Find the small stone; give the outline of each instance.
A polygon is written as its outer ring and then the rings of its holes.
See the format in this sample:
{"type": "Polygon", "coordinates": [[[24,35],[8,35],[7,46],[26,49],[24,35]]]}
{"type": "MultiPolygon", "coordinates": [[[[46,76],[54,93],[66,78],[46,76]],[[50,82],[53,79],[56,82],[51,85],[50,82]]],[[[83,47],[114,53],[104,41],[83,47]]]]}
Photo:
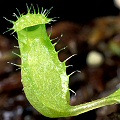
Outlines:
{"type": "Polygon", "coordinates": [[[98,67],[103,63],[104,59],[103,55],[99,52],[95,51],[90,51],[87,56],[86,61],[87,65],[93,67],[98,67]]]}

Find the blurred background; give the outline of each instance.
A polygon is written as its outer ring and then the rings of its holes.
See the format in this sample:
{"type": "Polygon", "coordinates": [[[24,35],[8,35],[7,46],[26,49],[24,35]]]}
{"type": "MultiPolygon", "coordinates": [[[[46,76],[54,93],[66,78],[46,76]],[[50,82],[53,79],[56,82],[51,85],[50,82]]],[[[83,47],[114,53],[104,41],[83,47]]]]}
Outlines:
{"type": "Polygon", "coordinates": [[[16,13],[17,15],[17,11],[16,8],[18,8],[21,14],[26,13],[26,4],[27,2],[28,6],[32,4],[31,3],[35,5],[38,4],[39,7],[43,7],[47,9],[51,8],[53,5],[53,9],[52,9],[50,14],[49,17],[58,17],[60,18],[56,21],[67,20],[79,23],[84,23],[88,22],[94,18],[103,16],[114,15],[118,15],[119,13],[119,9],[114,6],[113,0],[106,1],[100,0],[93,0],[89,1],[85,0],[77,1],[78,0],[72,1],[65,0],[67,1],[61,0],[56,0],[58,1],[50,0],[39,0],[41,1],[36,0],[32,1],[33,0],[22,0],[12,1],[14,0],[8,1],[5,0],[1,2],[0,7],[0,24],[2,28],[0,29],[1,33],[9,26],[9,23],[3,19],[3,16],[7,17],[9,19],[15,19],[12,17],[13,13],[16,13]]]}
{"type": "MultiPolygon", "coordinates": [[[[36,3],[41,10],[42,6],[45,9],[49,9],[53,7],[49,15],[50,18],[58,17],[56,21],[46,26],[48,34],[52,32],[51,39],[57,38],[62,40],[56,45],[56,50],[59,50],[64,47],[68,46],[65,50],[60,52],[59,57],[60,60],[63,61],[70,56],[74,54],[78,54],[65,63],[68,65],[73,65],[73,67],[67,68],[66,73],[69,74],[74,71],[79,70],[81,71],[81,73],[77,72],[70,77],[70,82],[69,87],[76,92],[76,96],[71,92],[71,98],[70,105],[76,105],[107,96],[117,90],[120,86],[120,19],[119,12],[120,0],[90,0],[92,1],[84,0],[77,0],[73,1],[67,0],[29,0],[25,0],[9,1],[5,0],[0,2],[0,120],[47,120],[52,119],[45,117],[36,111],[29,103],[26,98],[22,89],[21,78],[21,72],[19,68],[14,64],[21,64],[21,59],[11,52],[19,53],[19,48],[13,46],[18,46],[16,38],[9,32],[3,33],[10,28],[12,28],[12,24],[8,21],[2,17],[15,21],[16,19],[13,15],[15,12],[18,16],[17,8],[21,14],[27,14],[26,2],[29,7],[32,3],[36,7],[36,3]],[[61,38],[61,33],[63,35],[61,38]]],[[[62,118],[57,118],[54,120],[120,120],[120,105],[112,105],[110,106],[106,106],[98,109],[92,110],[88,112],[74,117],[62,118]]]]}

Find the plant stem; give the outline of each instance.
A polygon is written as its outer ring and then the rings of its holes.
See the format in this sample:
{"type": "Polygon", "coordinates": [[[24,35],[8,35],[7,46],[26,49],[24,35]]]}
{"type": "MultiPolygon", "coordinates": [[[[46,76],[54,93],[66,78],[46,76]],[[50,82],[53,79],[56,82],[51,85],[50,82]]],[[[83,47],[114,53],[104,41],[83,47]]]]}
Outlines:
{"type": "Polygon", "coordinates": [[[95,100],[91,102],[89,102],[75,106],[71,106],[73,107],[71,110],[72,116],[74,114],[75,115],[79,115],[79,114],[87,112],[91,110],[105,106],[119,103],[120,101],[120,94],[118,97],[117,93],[118,95],[120,92],[120,90],[117,90],[117,91],[107,97],[95,100]]]}

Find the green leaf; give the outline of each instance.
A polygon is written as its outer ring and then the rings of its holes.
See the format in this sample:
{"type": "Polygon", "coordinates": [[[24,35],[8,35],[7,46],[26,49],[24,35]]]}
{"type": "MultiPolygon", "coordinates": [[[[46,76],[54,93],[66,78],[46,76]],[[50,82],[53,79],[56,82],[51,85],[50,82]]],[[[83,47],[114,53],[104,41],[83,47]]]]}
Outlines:
{"type": "Polygon", "coordinates": [[[70,94],[68,85],[69,83],[69,77],[66,73],[66,67],[65,62],[60,62],[59,58],[58,57],[58,52],[56,52],[53,44],[52,44],[50,39],[46,31],[45,23],[46,24],[53,20],[51,19],[46,17],[47,13],[42,14],[34,12],[34,14],[29,11],[26,15],[21,15],[18,19],[17,21],[13,22],[13,27],[12,29],[17,32],[18,37],[18,41],[20,49],[22,64],[21,63],[22,82],[24,89],[25,94],[32,106],[42,114],[48,117],[54,118],[74,116],[103,106],[119,103],[120,101],[120,90],[117,91],[111,95],[105,98],[103,98],[90,102],[83,104],[82,104],[75,106],[70,106],[70,94]]]}

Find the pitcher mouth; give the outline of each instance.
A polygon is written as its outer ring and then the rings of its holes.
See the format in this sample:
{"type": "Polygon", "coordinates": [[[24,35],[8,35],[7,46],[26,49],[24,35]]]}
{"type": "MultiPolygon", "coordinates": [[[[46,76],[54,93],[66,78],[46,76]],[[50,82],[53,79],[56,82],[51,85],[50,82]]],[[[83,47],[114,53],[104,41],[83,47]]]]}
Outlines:
{"type": "Polygon", "coordinates": [[[36,14],[32,14],[28,13],[26,15],[22,15],[15,23],[14,21],[14,25],[12,29],[16,32],[23,30],[24,28],[28,28],[28,30],[31,30],[29,28],[31,27],[34,28],[32,26],[38,27],[40,24],[46,24],[51,22],[52,20],[52,18],[48,18],[43,14],[38,14],[40,13],[36,14]]]}

